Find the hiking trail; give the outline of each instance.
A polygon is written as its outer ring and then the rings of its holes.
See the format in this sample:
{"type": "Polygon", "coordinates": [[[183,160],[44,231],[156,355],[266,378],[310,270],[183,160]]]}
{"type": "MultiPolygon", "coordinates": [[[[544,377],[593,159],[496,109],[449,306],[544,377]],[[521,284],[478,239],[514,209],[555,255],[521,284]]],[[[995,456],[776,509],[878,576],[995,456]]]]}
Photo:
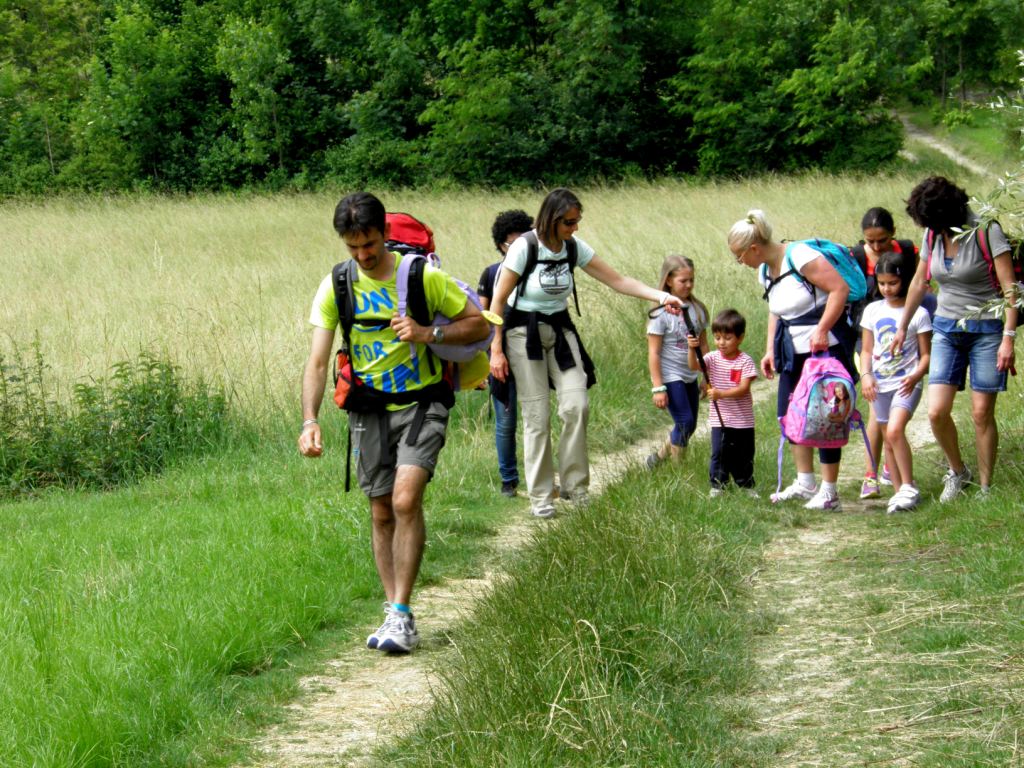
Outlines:
{"type": "MultiPolygon", "coordinates": [[[[924,130],[912,124],[908,117],[904,115],[898,115],[908,138],[924,144],[945,156],[961,167],[979,176],[986,177],[994,176],[992,171],[979,163],[964,155],[952,146],[924,130]]],[[[909,156],[913,154],[904,150],[909,156]]]]}
{"type": "MultiPolygon", "coordinates": [[[[504,575],[500,569],[486,570],[481,578],[451,580],[442,584],[417,590],[414,596],[421,638],[420,648],[408,656],[389,655],[367,650],[360,641],[325,664],[320,673],[302,678],[300,698],[288,706],[285,722],[270,729],[255,745],[255,758],[246,765],[262,768],[325,768],[329,766],[372,766],[374,749],[380,737],[392,738],[414,727],[433,702],[435,688],[442,684],[434,672],[455,656],[447,634],[461,619],[472,615],[475,603],[504,575]]],[[[500,529],[492,544],[496,556],[488,560],[500,565],[505,554],[528,544],[531,538],[562,518],[566,509],[559,503],[559,515],[549,522],[530,517],[528,505],[520,503],[509,506],[509,522],[500,529]]],[[[632,466],[640,466],[653,441],[664,435],[666,428],[659,428],[656,434],[621,451],[592,459],[590,492],[595,496],[632,466]]],[[[703,423],[696,434],[707,431],[703,423]]]]}

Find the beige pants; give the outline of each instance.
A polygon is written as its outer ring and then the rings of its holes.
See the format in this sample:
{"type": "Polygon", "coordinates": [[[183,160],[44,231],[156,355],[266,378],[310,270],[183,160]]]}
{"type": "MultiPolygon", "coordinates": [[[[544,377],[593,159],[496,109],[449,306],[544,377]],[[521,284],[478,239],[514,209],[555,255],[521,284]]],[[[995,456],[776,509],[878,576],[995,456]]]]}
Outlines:
{"type": "Polygon", "coordinates": [[[577,365],[565,371],[560,370],[554,355],[555,332],[551,326],[541,323],[539,328],[544,360],[528,360],[526,352],[526,327],[518,327],[507,332],[507,354],[511,370],[515,378],[519,403],[522,413],[524,444],[524,463],[528,491],[533,509],[552,504],[555,481],[551,442],[549,377],[554,384],[562,427],[558,450],[560,487],[570,495],[587,491],[589,484],[589,464],[587,454],[587,425],[589,405],[585,376],[575,333],[565,332],[577,365]]]}

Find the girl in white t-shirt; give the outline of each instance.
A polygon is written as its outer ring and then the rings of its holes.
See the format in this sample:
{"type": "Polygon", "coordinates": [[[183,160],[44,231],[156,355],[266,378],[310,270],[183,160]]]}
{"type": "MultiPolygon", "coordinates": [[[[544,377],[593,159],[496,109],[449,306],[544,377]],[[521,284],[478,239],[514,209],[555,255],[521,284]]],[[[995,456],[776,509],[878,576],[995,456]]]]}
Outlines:
{"type": "Polygon", "coordinates": [[[706,331],[708,312],[704,304],[692,294],[695,280],[693,260],[680,255],[672,254],[666,257],[662,265],[658,287],[683,300],[685,316],[664,311],[656,311],[647,326],[649,374],[651,378],[653,403],[657,408],[666,409],[673,419],[673,427],[666,441],[646,459],[646,466],[652,469],[659,462],[668,457],[678,459],[696,428],[700,390],[698,371],[689,367],[687,338],[692,330],[698,341],[701,356],[709,352],[706,331]]]}
{"type": "Polygon", "coordinates": [[[875,266],[876,287],[883,298],[868,305],[862,315],[861,387],[863,395],[871,404],[875,419],[884,430],[884,445],[885,457],[896,493],[891,497],[887,507],[889,513],[912,509],[919,504],[920,494],[913,481],[912,452],[906,437],[905,430],[919,403],[923,389],[921,382],[929,367],[931,340],[931,322],[928,312],[922,307],[917,308],[907,324],[906,339],[897,354],[892,352],[893,340],[903,318],[908,288],[916,270],[916,258],[891,251],[881,254],[875,266]]]}
{"type": "MultiPolygon", "coordinates": [[[[764,287],[769,310],[767,348],[761,363],[761,372],[768,380],[778,374],[777,416],[781,418],[788,411],[790,395],[796,387],[805,362],[814,353],[827,351],[842,363],[855,382],[858,378],[846,349],[851,349],[855,331],[849,324],[846,310],[849,287],[841,275],[823,255],[805,243],[782,243],[772,240],[772,228],[761,210],[750,210],[746,217],[733,225],[728,236],[728,245],[737,262],[758,270],[767,281],[764,287]]],[[[818,453],[822,476],[820,488],[816,482],[813,465],[813,449],[809,446],[790,444],[797,472],[794,482],[770,498],[774,502],[801,500],[808,509],[839,511],[841,507],[837,486],[841,448],[820,448],[818,453]]]]}

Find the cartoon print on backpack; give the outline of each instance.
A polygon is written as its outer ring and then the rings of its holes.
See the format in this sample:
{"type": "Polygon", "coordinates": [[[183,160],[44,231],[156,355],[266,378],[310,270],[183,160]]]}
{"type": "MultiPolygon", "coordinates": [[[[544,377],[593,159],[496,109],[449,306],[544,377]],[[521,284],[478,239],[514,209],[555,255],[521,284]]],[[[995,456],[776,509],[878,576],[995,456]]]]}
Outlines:
{"type": "Polygon", "coordinates": [[[852,403],[849,390],[843,382],[831,382],[826,389],[827,393],[828,413],[827,419],[830,423],[839,425],[840,435],[846,427],[842,426],[847,423],[852,409],[852,403]]]}

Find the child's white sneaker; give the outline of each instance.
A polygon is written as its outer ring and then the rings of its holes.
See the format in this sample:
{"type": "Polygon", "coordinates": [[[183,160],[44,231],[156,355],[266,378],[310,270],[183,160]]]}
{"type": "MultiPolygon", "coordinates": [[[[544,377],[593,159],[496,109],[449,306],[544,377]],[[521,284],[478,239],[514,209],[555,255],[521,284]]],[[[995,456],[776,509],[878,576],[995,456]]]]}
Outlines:
{"type": "Polygon", "coordinates": [[[917,507],[920,501],[920,493],[918,489],[910,484],[903,484],[900,488],[890,499],[887,506],[887,513],[890,514],[901,511],[908,511],[917,507]]]}
{"type": "Polygon", "coordinates": [[[841,502],[836,492],[821,489],[803,506],[807,509],[837,512],[841,511],[841,502]]]}
{"type": "Polygon", "coordinates": [[[813,498],[817,492],[817,486],[808,487],[801,484],[797,479],[792,484],[778,492],[771,494],[771,501],[775,503],[797,499],[798,500],[808,500],[813,498]]]}

